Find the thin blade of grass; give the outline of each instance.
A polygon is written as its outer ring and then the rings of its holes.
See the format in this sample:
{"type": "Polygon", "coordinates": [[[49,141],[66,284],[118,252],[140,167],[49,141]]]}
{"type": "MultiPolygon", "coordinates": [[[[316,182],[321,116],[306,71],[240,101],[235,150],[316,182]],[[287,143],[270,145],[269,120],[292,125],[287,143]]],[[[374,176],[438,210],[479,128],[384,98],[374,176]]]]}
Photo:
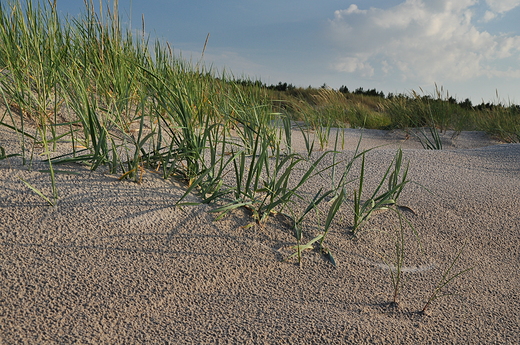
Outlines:
{"type": "Polygon", "coordinates": [[[23,178],[19,177],[20,180],[29,188],[43,199],[51,206],[52,206],[56,205],[46,196],[39,190],[35,187],[25,180],[23,178]]]}

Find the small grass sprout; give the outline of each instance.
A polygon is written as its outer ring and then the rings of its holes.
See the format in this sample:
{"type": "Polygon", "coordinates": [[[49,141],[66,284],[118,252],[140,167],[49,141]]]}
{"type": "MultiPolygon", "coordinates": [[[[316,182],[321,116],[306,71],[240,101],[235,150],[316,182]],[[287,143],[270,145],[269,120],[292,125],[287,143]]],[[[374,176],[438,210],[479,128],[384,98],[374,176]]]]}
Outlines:
{"type": "Polygon", "coordinates": [[[473,269],[473,267],[468,268],[462,270],[457,273],[451,273],[455,265],[460,258],[465,247],[467,243],[467,241],[459,251],[449,266],[444,272],[431,294],[429,296],[420,312],[423,316],[431,306],[432,303],[439,298],[449,296],[454,294],[448,293],[441,293],[445,288],[456,279],[465,273],[473,269]]]}
{"type": "Polygon", "coordinates": [[[287,260],[297,256],[300,267],[302,267],[302,255],[303,251],[307,250],[311,250],[314,249],[314,243],[315,243],[323,238],[323,234],[320,234],[305,244],[298,244],[290,248],[297,251],[286,259],[287,260]]]}
{"type": "MultiPolygon", "coordinates": [[[[390,258],[382,253],[375,252],[382,259],[389,271],[392,287],[392,292],[391,301],[389,304],[389,308],[397,308],[399,305],[399,298],[402,290],[407,281],[404,276],[403,268],[405,267],[406,254],[405,225],[403,221],[405,220],[404,215],[400,212],[398,208],[390,208],[398,215],[399,221],[399,225],[392,237],[393,237],[394,252],[392,257],[390,258]]],[[[415,230],[410,222],[406,221],[415,234],[415,230]]]]}

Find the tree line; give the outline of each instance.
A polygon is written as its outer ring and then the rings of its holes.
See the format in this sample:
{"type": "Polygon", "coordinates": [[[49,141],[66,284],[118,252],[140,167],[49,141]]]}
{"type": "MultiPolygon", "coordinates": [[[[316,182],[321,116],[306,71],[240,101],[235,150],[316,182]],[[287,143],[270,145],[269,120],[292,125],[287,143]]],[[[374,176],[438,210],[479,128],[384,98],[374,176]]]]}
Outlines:
{"type": "MultiPolygon", "coordinates": [[[[465,109],[471,109],[482,110],[486,109],[491,110],[495,107],[499,106],[504,107],[504,105],[491,103],[490,102],[473,105],[472,101],[468,98],[462,101],[459,101],[452,96],[450,96],[446,99],[437,99],[429,95],[418,96],[424,101],[445,101],[451,104],[456,104],[465,109]]],[[[365,90],[363,87],[359,87],[353,90],[355,91],[350,91],[348,87],[343,84],[337,91],[346,95],[351,94],[378,97],[385,99],[404,98],[413,98],[409,95],[406,95],[402,93],[397,94],[391,93],[386,94],[382,91],[378,91],[374,88],[365,90]]],[[[300,89],[291,83],[283,82],[278,82],[278,84],[274,84],[268,85],[257,80],[236,79],[234,82],[241,85],[258,87],[280,92],[291,92],[300,89]]],[[[520,112],[520,105],[510,104],[509,107],[513,107],[520,112]]],[[[329,88],[325,83],[319,89],[329,88]]],[[[311,86],[308,86],[307,90],[316,89],[311,86]]]]}

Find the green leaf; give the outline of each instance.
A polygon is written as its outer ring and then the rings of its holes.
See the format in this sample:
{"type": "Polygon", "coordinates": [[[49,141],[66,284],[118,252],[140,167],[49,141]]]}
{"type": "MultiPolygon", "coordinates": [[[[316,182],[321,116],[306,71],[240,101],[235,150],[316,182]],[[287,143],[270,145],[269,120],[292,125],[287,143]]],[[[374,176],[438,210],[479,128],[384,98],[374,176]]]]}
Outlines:
{"type": "MultiPolygon", "coordinates": [[[[53,173],[62,174],[79,175],[81,175],[81,173],[72,171],[56,170],[52,170],[55,172],[53,173]]],[[[51,170],[49,169],[45,169],[47,170],[38,170],[39,172],[46,173],[51,173],[51,170]]]]}
{"type": "Polygon", "coordinates": [[[24,178],[19,177],[19,178],[24,184],[38,195],[47,202],[50,206],[54,206],[54,203],[46,196],[39,190],[23,179],[24,178]]]}
{"type": "Polygon", "coordinates": [[[332,263],[333,265],[333,266],[337,267],[337,265],[334,257],[330,251],[329,249],[325,249],[325,247],[322,251],[326,259],[332,263]]]}

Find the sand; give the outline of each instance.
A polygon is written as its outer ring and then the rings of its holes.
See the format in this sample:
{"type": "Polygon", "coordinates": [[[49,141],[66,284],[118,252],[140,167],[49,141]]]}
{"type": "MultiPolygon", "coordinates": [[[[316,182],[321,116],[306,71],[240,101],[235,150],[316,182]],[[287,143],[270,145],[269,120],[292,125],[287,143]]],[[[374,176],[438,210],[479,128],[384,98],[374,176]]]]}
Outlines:
{"type": "MultiPolygon", "coordinates": [[[[366,155],[367,193],[372,190],[400,146],[406,160],[410,160],[410,182],[402,193],[399,203],[408,207],[403,212],[419,233],[424,252],[420,251],[416,237],[406,228],[405,284],[401,292],[397,309],[389,305],[393,293],[388,265],[395,246],[391,236],[398,228],[398,218],[391,210],[375,213],[357,239],[351,239],[352,212],[348,201],[336,217],[325,243],[336,259],[336,267],[316,251],[305,251],[301,268],[295,260],[284,261],[291,253],[295,240],[287,217],[281,214],[271,217],[265,226],[244,227],[252,221],[246,210],[239,210],[215,222],[211,204],[178,208],[173,205],[184,192],[184,186],[147,171],[141,184],[119,180],[102,169],[92,172],[85,166],[73,164],[58,167],[71,173],[57,176],[60,197],[57,206],[51,207],[21,182],[21,177],[50,194],[50,180],[43,163],[35,162],[31,171],[16,157],[0,161],[0,343],[118,344],[149,343],[195,344],[519,344],[520,340],[520,144],[502,144],[480,132],[444,133],[445,150],[425,151],[418,141],[401,132],[367,130],[363,132],[362,148],[376,148],[366,155]],[[446,270],[465,244],[463,251],[452,272],[472,268],[442,290],[450,295],[434,301],[426,314],[418,313],[446,270]]],[[[338,158],[350,158],[362,131],[351,128],[345,132],[345,146],[338,158]]],[[[307,198],[331,183],[330,175],[314,178],[302,192],[307,198]]],[[[320,233],[323,217],[312,216],[303,224],[307,240],[320,233]]],[[[0,143],[10,154],[19,148],[14,135],[4,128],[0,132],[0,143]]],[[[303,140],[294,131],[295,150],[305,151],[303,140]]],[[[300,212],[305,204],[294,204],[293,209],[300,212]]],[[[331,164],[331,157],[324,160],[322,165],[331,164]]],[[[198,201],[196,194],[187,200],[198,201]]],[[[356,164],[353,176],[360,171],[356,164]]]]}

